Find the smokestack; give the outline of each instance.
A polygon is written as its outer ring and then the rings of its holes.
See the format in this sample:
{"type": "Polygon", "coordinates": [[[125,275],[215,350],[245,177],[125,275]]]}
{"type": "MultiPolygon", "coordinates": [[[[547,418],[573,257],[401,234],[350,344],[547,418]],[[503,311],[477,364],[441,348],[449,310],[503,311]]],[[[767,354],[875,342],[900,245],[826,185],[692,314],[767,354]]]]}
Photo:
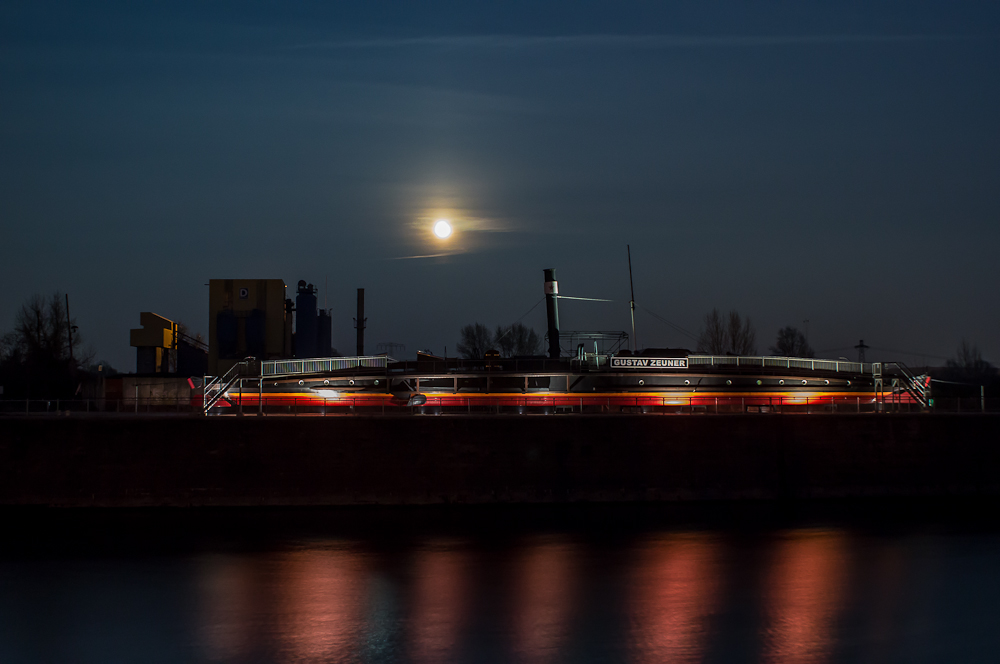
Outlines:
{"type": "Polygon", "coordinates": [[[357,330],[357,356],[364,356],[364,330],[366,326],[366,319],[364,315],[364,289],[360,287],[357,291],[357,317],[355,320],[355,326],[357,330]]]}
{"type": "Polygon", "coordinates": [[[545,281],[544,288],[546,299],[547,318],[548,324],[549,352],[549,357],[556,360],[560,355],[559,322],[557,297],[558,293],[558,284],[556,277],[555,268],[544,270],[545,281]]]}
{"type": "Polygon", "coordinates": [[[318,322],[316,306],[316,289],[312,284],[308,284],[301,279],[298,283],[295,307],[296,316],[295,347],[295,357],[300,358],[311,358],[318,357],[318,322]]]}

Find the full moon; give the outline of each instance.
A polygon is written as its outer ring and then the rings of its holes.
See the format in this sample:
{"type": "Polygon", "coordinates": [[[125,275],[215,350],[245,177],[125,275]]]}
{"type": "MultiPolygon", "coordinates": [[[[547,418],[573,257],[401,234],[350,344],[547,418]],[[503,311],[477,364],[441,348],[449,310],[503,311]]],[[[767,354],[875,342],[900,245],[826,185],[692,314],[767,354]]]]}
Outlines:
{"type": "Polygon", "coordinates": [[[450,236],[452,232],[452,226],[445,220],[438,220],[433,227],[433,231],[436,236],[441,239],[444,239],[450,236]]]}

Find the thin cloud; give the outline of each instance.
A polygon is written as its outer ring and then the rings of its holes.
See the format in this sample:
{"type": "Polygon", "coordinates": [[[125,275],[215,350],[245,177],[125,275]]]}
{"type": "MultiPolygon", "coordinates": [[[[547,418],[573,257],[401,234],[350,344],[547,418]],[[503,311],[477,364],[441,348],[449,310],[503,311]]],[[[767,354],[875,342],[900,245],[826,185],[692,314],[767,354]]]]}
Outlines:
{"type": "Polygon", "coordinates": [[[384,49],[417,48],[480,49],[577,48],[637,48],[658,49],[723,47],[728,48],[806,45],[963,41],[977,38],[972,36],[921,34],[897,35],[860,34],[818,35],[730,36],[632,35],[595,35],[524,36],[520,35],[473,35],[337,40],[309,43],[292,47],[298,49],[384,49]]]}
{"type": "Polygon", "coordinates": [[[456,255],[463,252],[444,252],[446,253],[441,253],[425,255],[402,256],[396,257],[390,257],[389,260],[400,260],[421,259],[442,257],[456,255]]]}

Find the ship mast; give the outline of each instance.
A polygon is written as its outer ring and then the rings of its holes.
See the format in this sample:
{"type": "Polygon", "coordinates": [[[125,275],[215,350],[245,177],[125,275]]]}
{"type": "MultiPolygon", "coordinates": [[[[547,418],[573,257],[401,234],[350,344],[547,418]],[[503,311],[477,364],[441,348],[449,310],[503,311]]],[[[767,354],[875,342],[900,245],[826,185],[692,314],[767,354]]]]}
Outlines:
{"type": "Polygon", "coordinates": [[[630,303],[630,307],[632,330],[632,337],[633,353],[637,352],[637,343],[635,333],[634,310],[635,310],[634,291],[630,253],[630,245],[627,245],[628,259],[630,283],[630,292],[631,296],[630,303]]]}

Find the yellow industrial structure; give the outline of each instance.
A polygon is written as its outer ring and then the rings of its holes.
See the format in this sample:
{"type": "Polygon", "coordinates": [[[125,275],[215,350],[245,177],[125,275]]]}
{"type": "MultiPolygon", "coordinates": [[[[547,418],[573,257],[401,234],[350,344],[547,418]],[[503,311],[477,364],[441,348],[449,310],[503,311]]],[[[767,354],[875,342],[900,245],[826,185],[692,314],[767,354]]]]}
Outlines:
{"type": "Polygon", "coordinates": [[[151,312],[140,312],[140,323],[142,328],[130,330],[130,345],[137,348],[137,359],[136,370],[138,374],[171,373],[176,370],[176,353],[178,346],[178,325],[170,320],[151,312]]]}
{"type": "Polygon", "coordinates": [[[214,375],[222,375],[236,362],[250,356],[260,359],[272,359],[290,357],[292,353],[292,302],[286,299],[285,283],[280,279],[211,279],[209,283],[209,343],[208,372],[214,375]]]}

